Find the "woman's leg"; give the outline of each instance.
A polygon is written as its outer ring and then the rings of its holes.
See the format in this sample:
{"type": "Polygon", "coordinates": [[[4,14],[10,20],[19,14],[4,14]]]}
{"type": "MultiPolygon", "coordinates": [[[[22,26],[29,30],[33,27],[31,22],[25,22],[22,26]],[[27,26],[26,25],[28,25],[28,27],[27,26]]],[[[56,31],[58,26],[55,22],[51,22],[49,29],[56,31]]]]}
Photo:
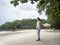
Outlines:
{"type": "Polygon", "coordinates": [[[37,32],[37,34],[38,40],[36,41],[40,40],[40,29],[38,27],[37,32]]]}
{"type": "Polygon", "coordinates": [[[38,39],[40,39],[40,30],[38,30],[38,39]]]}

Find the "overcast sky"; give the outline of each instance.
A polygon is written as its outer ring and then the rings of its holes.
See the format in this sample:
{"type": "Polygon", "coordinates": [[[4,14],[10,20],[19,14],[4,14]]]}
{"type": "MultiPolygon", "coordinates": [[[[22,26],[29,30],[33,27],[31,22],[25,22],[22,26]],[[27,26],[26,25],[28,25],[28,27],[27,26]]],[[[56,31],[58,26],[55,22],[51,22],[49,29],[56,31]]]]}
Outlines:
{"type": "Polygon", "coordinates": [[[11,3],[10,5],[10,0],[0,0],[0,25],[5,23],[6,22],[17,20],[25,19],[29,18],[36,19],[38,17],[40,17],[42,19],[47,19],[47,18],[44,13],[42,15],[38,15],[40,14],[38,13],[36,7],[36,3],[32,5],[31,3],[30,5],[30,2],[24,4],[20,4],[16,7],[14,7],[11,3]]]}

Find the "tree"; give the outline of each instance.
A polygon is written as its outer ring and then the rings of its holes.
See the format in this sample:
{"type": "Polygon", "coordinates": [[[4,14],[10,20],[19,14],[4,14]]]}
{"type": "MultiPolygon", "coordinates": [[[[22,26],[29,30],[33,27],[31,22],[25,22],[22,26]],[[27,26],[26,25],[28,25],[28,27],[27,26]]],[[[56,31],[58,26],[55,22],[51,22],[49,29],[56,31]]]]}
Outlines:
{"type": "MultiPolygon", "coordinates": [[[[16,20],[11,22],[7,22],[4,24],[0,26],[0,32],[3,28],[3,30],[10,30],[14,31],[14,29],[35,29],[36,27],[36,19],[24,19],[22,20],[16,20]]],[[[42,22],[43,24],[46,23],[46,22],[47,21],[42,19],[42,22]]]]}
{"type": "Polygon", "coordinates": [[[15,6],[17,6],[19,3],[20,1],[23,5],[23,3],[28,3],[26,2],[31,1],[32,4],[34,4],[34,2],[38,2],[37,7],[39,13],[42,13],[40,12],[45,11],[47,16],[48,16],[48,20],[50,21],[48,21],[52,26],[53,28],[57,28],[55,27],[59,28],[58,27],[60,28],[60,25],[59,26],[57,25],[60,24],[60,6],[60,0],[12,0],[11,3],[12,4],[15,6]],[[52,24],[51,22],[52,20],[52,24]]]}

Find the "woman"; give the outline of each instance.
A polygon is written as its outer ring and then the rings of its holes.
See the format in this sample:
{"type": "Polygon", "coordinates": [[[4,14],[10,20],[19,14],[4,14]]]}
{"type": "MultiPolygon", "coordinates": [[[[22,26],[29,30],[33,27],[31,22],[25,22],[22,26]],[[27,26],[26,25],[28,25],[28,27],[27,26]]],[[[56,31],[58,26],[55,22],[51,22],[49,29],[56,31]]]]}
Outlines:
{"type": "Polygon", "coordinates": [[[38,16],[37,21],[37,26],[36,24],[37,33],[37,37],[38,37],[37,41],[40,41],[40,36],[41,24],[41,20],[38,16]]]}

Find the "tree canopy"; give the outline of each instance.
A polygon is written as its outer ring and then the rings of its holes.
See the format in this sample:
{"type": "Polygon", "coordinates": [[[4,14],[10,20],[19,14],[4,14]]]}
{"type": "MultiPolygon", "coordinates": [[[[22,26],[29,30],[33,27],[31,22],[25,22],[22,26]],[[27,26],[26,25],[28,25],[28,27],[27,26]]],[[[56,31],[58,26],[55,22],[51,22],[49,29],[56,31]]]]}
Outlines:
{"type": "MultiPolygon", "coordinates": [[[[36,19],[24,19],[22,20],[16,20],[11,22],[7,22],[4,24],[0,26],[0,31],[3,30],[8,30],[21,29],[35,29],[36,27],[36,19]]],[[[46,23],[46,20],[42,19],[42,24],[46,23]]]]}
{"type": "Polygon", "coordinates": [[[53,28],[60,28],[60,0],[12,0],[11,3],[12,4],[15,6],[16,6],[20,3],[19,2],[23,4],[23,3],[27,3],[27,2],[31,1],[32,4],[34,4],[34,2],[38,2],[37,7],[39,13],[43,12],[41,11],[45,11],[45,12],[48,17],[48,23],[50,23],[53,28]]]}

